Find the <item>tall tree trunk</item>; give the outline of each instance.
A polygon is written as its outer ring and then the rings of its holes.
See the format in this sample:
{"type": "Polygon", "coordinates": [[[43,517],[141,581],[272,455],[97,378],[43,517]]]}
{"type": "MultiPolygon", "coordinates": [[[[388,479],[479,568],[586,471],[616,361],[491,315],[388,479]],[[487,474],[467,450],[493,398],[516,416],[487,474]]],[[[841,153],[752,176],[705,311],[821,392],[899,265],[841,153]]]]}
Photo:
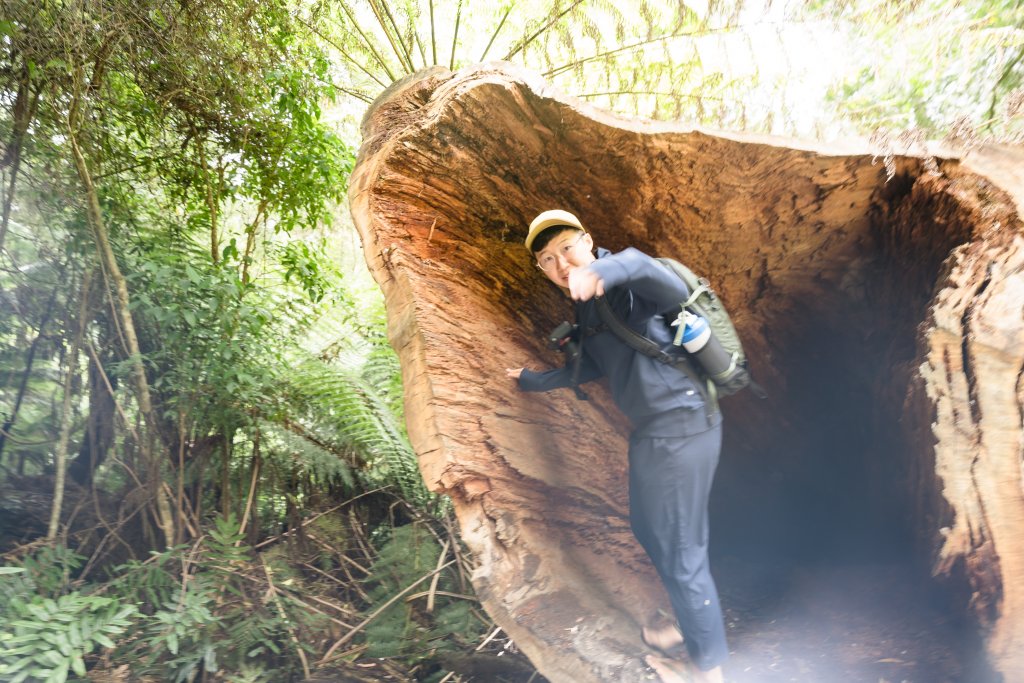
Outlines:
{"type": "Polygon", "coordinates": [[[85,437],[82,441],[77,455],[68,468],[68,475],[81,486],[91,483],[95,469],[103,463],[114,441],[116,404],[113,392],[117,385],[117,377],[106,377],[98,359],[90,355],[88,365],[89,411],[85,437]],[[108,380],[110,384],[109,390],[107,384],[108,380]]]}
{"type": "MultiPolygon", "coordinates": [[[[63,391],[59,436],[54,455],[54,491],[46,539],[52,542],[56,537],[59,526],[63,502],[67,467],[67,451],[72,423],[72,402],[74,390],[74,379],[78,371],[79,354],[85,330],[89,299],[90,275],[88,271],[83,275],[79,308],[74,325],[74,330],[67,361],[67,367],[63,391]]],[[[72,326],[68,325],[69,332],[72,326]]]]}
{"type": "Polygon", "coordinates": [[[10,166],[10,179],[3,198],[2,217],[0,217],[0,251],[5,243],[21,161],[21,152],[25,136],[37,110],[41,88],[33,92],[27,65],[23,72],[12,109],[12,121],[13,125],[11,141],[7,148],[5,156],[0,166],[10,166]]]}
{"type": "Polygon", "coordinates": [[[830,147],[617,118],[559,94],[532,75],[490,64],[458,73],[432,68],[389,89],[364,118],[362,150],[350,183],[351,208],[372,271],[387,297],[390,338],[402,361],[408,430],[429,488],[451,496],[464,538],[477,560],[473,580],[487,610],[551,680],[600,681],[645,679],[638,628],[665,599],[651,568],[629,532],[625,457],[628,426],[599,386],[584,403],[567,390],[526,396],[504,378],[504,367],[561,365],[541,340],[571,312],[565,298],[539,275],[521,242],[532,216],[551,207],[574,211],[607,249],[636,248],[682,259],[712,282],[735,320],[756,377],[772,398],[765,402],[744,393],[723,401],[727,434],[715,495],[728,502],[717,517],[718,547],[743,533],[785,543],[794,535],[825,541],[815,510],[883,534],[910,517],[921,555],[959,607],[979,624],[991,664],[1009,680],[1024,680],[1024,488],[1021,462],[1024,350],[1024,172],[1020,150],[984,147],[964,159],[894,156],[890,181],[874,150],[858,144],[830,147]]]}
{"type": "Polygon", "coordinates": [[[67,126],[69,143],[78,175],[86,195],[88,216],[106,280],[111,291],[115,314],[131,364],[139,408],[145,419],[145,426],[139,444],[147,470],[146,478],[154,504],[154,514],[168,545],[173,545],[175,536],[171,506],[162,485],[161,467],[153,452],[157,422],[153,409],[150,391],[130,306],[130,299],[126,280],[121,272],[112,248],[96,190],[88,164],[79,143],[79,121],[81,101],[81,74],[79,73],[69,112],[67,126]]]}
{"type": "Polygon", "coordinates": [[[220,187],[215,195],[210,176],[210,171],[207,161],[205,139],[192,130],[197,140],[196,144],[203,181],[205,197],[209,213],[210,229],[210,249],[212,263],[216,265],[220,262],[220,241],[218,229],[218,200],[220,187]]]}

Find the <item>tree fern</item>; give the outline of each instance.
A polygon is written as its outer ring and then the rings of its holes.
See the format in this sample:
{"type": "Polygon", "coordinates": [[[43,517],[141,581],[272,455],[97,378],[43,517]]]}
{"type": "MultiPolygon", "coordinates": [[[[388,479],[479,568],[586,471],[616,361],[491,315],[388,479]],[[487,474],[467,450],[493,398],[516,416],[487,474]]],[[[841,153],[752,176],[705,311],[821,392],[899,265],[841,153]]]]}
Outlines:
{"type": "Polygon", "coordinates": [[[364,378],[361,367],[354,369],[327,365],[313,358],[295,367],[287,379],[291,406],[306,406],[305,413],[299,416],[305,427],[339,452],[352,452],[365,467],[365,475],[376,484],[393,482],[411,501],[423,504],[432,498],[425,490],[415,457],[400,425],[391,411],[387,398],[364,378]]]}

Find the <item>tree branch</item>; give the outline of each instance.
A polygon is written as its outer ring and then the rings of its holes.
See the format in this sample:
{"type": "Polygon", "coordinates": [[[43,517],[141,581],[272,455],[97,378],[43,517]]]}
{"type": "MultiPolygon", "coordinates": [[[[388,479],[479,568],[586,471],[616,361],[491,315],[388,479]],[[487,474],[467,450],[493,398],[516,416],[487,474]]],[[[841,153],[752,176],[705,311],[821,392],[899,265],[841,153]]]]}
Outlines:
{"type": "Polygon", "coordinates": [[[649,38],[637,42],[601,52],[566,64],[549,70],[542,75],[546,78],[553,77],[565,71],[573,69],[583,64],[605,58],[619,53],[632,51],[658,42],[677,38],[692,37],[700,37],[713,34],[740,30],[746,27],[728,26],[713,28],[702,28],[649,38]]]}
{"type": "Polygon", "coordinates": [[[418,579],[383,604],[344,636],[334,643],[316,665],[321,666],[326,663],[337,649],[349,641],[378,616],[389,607],[426,580],[431,578],[456,562],[456,560],[452,560],[418,579]]]}
{"type": "Polygon", "coordinates": [[[382,31],[396,57],[407,73],[412,73],[413,69],[411,63],[407,63],[404,58],[404,46],[399,38],[394,37],[388,28],[388,24],[385,18],[377,4],[374,0],[369,0],[369,4],[382,31]],[[403,46],[401,50],[396,45],[396,41],[403,46]]]}
{"type": "MultiPolygon", "coordinates": [[[[386,0],[375,0],[379,2],[387,17],[394,31],[396,40],[402,48],[401,54],[399,55],[400,59],[404,56],[405,62],[410,74],[416,70],[412,59],[412,55],[402,39],[401,33],[391,12],[386,0]]],[[[374,4],[374,0],[370,0],[371,4],[374,4]]]]}
{"type": "Polygon", "coordinates": [[[517,54],[521,52],[538,37],[548,30],[578,6],[584,2],[584,0],[575,0],[569,7],[550,20],[530,36],[522,40],[508,53],[503,57],[503,61],[510,61],[517,54]]]}
{"type": "MultiPolygon", "coordinates": [[[[152,430],[158,423],[155,418],[148,382],[132,315],[127,284],[118,264],[110,242],[95,186],[79,142],[82,95],[81,88],[83,70],[80,65],[76,70],[70,106],[66,123],[69,143],[76,169],[86,195],[88,218],[108,283],[113,289],[113,301],[128,350],[141,413],[152,430]]],[[[156,503],[156,513],[168,545],[174,545],[174,523],[166,500],[158,485],[160,468],[152,452],[151,436],[138,441],[147,467],[151,492],[156,503]]],[[[97,84],[93,81],[90,90],[97,84]]]]}
{"type": "Polygon", "coordinates": [[[457,7],[457,11],[450,58],[449,69],[454,70],[454,66],[455,56],[458,38],[458,33],[461,20],[461,12],[463,4],[463,0],[459,0],[457,7]]]}
{"type": "MultiPolygon", "coordinates": [[[[347,62],[351,64],[368,76],[384,89],[387,85],[360,62],[353,57],[343,46],[300,17],[296,17],[297,21],[344,56],[347,62]]],[[[332,83],[331,85],[337,89],[351,95],[359,97],[360,95],[341,86],[337,86],[332,83]]],[[[375,53],[374,55],[379,64],[387,70],[375,53]]]]}
{"type": "Polygon", "coordinates": [[[498,25],[492,34],[490,39],[486,47],[478,61],[483,62],[485,59],[489,51],[504,25],[513,8],[511,4],[502,17],[498,25]]]}
{"type": "Polygon", "coordinates": [[[379,65],[385,72],[392,83],[397,79],[382,56],[377,50],[368,36],[364,32],[345,1],[339,3],[351,22],[352,26],[360,36],[364,44],[374,57],[379,65]]]}

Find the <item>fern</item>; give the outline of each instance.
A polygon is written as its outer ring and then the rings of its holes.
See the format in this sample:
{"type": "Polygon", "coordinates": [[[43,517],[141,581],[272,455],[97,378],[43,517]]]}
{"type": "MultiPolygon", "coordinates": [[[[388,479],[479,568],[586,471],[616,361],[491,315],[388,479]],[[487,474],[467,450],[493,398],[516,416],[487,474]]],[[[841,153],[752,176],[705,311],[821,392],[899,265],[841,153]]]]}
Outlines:
{"type": "MultiPolygon", "coordinates": [[[[440,551],[439,547],[431,536],[417,525],[408,525],[393,529],[390,539],[380,548],[378,557],[371,570],[369,598],[373,604],[382,603],[435,568],[440,551]]],[[[426,632],[413,618],[412,608],[407,604],[398,602],[379,615],[366,629],[366,640],[370,656],[393,657],[424,649],[426,632]]]]}
{"type": "MultiPolygon", "coordinates": [[[[477,640],[481,637],[484,626],[472,613],[472,601],[437,595],[432,613],[425,610],[425,599],[421,596],[412,600],[398,601],[379,614],[365,629],[368,656],[417,659],[427,652],[454,649],[477,640]]],[[[441,550],[434,535],[419,523],[394,528],[380,547],[378,558],[373,565],[367,582],[371,604],[366,611],[375,611],[376,607],[437,569],[441,550]]],[[[442,571],[436,585],[438,591],[453,592],[455,582],[451,571],[442,571]]]]}
{"type": "MultiPolygon", "coordinates": [[[[361,366],[354,369],[324,364],[314,359],[309,359],[293,369],[286,381],[292,415],[321,444],[328,445],[335,454],[349,453],[355,455],[368,482],[377,485],[392,483],[413,503],[427,505],[434,497],[426,491],[415,456],[401,426],[391,409],[391,398],[382,394],[374,383],[381,381],[378,364],[366,379],[361,366]]],[[[394,361],[385,361],[387,367],[395,369],[394,361]]]]}
{"type": "Polygon", "coordinates": [[[180,579],[173,573],[174,563],[177,558],[175,553],[169,552],[158,553],[154,552],[147,561],[132,560],[111,570],[113,577],[107,587],[115,593],[121,595],[130,602],[152,605],[163,605],[172,600],[173,593],[180,585],[180,579]]]}

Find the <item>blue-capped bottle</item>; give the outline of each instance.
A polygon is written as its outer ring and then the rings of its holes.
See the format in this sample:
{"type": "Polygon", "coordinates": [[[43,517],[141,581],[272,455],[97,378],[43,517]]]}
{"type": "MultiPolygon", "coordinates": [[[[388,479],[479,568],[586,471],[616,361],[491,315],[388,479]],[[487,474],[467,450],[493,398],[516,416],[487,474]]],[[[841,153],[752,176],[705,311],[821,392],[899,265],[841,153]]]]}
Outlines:
{"type": "Polygon", "coordinates": [[[715,335],[706,319],[689,311],[684,309],[675,322],[677,330],[674,340],[674,344],[682,347],[688,352],[707,374],[713,378],[717,376],[724,377],[735,368],[735,358],[725,350],[715,335]]]}

